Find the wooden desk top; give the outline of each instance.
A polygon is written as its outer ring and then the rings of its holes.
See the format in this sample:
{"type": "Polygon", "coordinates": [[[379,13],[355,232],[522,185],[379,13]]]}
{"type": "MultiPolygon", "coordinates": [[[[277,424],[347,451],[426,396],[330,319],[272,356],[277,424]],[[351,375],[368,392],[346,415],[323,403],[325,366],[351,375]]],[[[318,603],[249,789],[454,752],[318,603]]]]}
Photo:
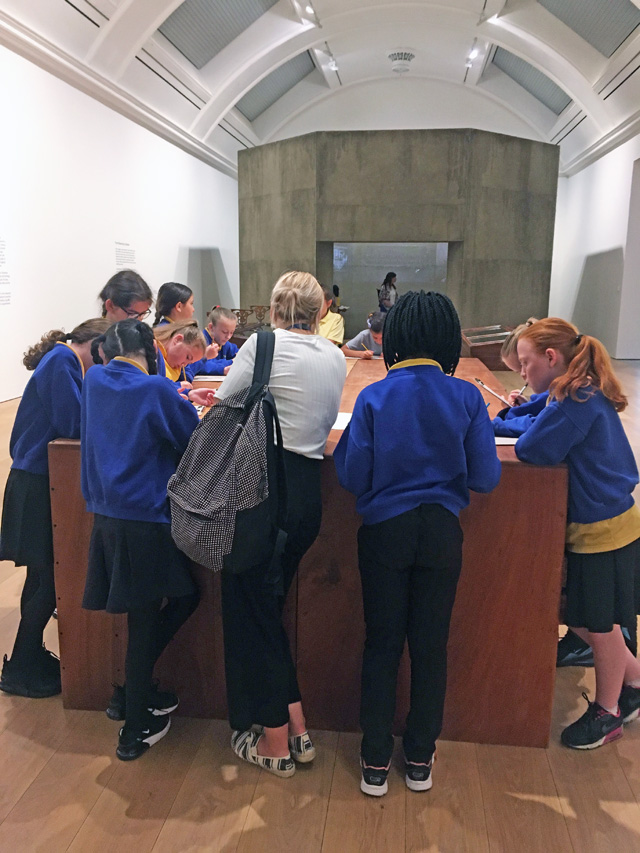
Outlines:
{"type": "MultiPolygon", "coordinates": [[[[345,383],[340,405],[340,412],[352,412],[357,397],[361,390],[372,383],[383,379],[387,372],[383,359],[373,360],[358,359],[349,371],[345,383]]],[[[488,405],[488,411],[491,418],[495,417],[503,407],[500,401],[485,391],[475,383],[475,377],[479,378],[490,388],[499,394],[506,395],[505,390],[480,360],[475,358],[461,358],[455,376],[470,382],[478,387],[488,405]]],[[[332,430],[329,435],[325,451],[325,456],[331,456],[341,435],[342,430],[332,430]]],[[[498,446],[497,451],[501,461],[517,461],[513,446],[498,446]]]]}

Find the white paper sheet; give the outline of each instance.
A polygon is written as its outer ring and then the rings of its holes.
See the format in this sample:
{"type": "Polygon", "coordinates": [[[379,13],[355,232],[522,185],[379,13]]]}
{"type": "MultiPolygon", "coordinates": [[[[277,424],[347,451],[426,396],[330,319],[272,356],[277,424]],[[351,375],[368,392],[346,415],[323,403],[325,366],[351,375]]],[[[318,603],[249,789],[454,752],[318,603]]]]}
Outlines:
{"type": "Polygon", "coordinates": [[[349,423],[352,415],[348,412],[339,412],[335,421],[332,427],[334,429],[344,430],[349,423]]]}

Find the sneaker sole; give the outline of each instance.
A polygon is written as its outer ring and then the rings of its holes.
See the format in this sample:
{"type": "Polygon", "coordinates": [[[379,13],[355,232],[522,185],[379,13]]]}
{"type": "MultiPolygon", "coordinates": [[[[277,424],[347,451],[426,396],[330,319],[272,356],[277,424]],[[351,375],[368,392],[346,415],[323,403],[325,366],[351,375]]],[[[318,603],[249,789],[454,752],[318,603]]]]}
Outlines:
{"type": "Polygon", "coordinates": [[[129,761],[134,760],[140,757],[152,746],[161,740],[168,732],[171,726],[171,719],[169,718],[165,727],[159,732],[153,735],[151,735],[140,744],[141,750],[135,753],[127,753],[118,746],[116,750],[116,756],[123,761],[129,761]]]}
{"type": "MultiPolygon", "coordinates": [[[[108,707],[105,712],[108,718],[114,721],[124,721],[126,718],[120,709],[116,709],[108,707]]],[[[164,709],[150,708],[148,709],[153,716],[165,716],[171,713],[177,709],[179,702],[169,708],[164,709]]]]}
{"type": "Polygon", "coordinates": [[[623,724],[627,724],[637,719],[640,715],[640,709],[636,709],[630,713],[630,714],[623,718],[623,724]]]}
{"type": "Polygon", "coordinates": [[[594,668],[593,656],[583,660],[579,658],[572,657],[574,658],[568,658],[561,661],[556,661],[556,668],[571,667],[575,667],[594,668]]]}
{"type": "Polygon", "coordinates": [[[297,763],[301,763],[303,764],[312,762],[316,756],[316,751],[315,747],[314,747],[302,753],[297,753],[291,752],[291,756],[297,763]]]}
{"type": "Polygon", "coordinates": [[[60,695],[62,691],[60,685],[47,689],[39,690],[35,690],[22,685],[13,685],[0,683],[0,690],[8,694],[20,696],[27,698],[37,699],[42,698],[49,698],[53,696],[60,695]]]}
{"type": "Polygon", "coordinates": [[[388,791],[388,783],[386,780],[382,786],[369,785],[362,777],[361,781],[360,786],[362,792],[370,796],[379,797],[385,795],[388,791]]]}
{"type": "Polygon", "coordinates": [[[408,789],[417,792],[425,791],[431,789],[433,784],[433,780],[430,774],[428,779],[422,782],[418,782],[409,778],[411,777],[405,776],[405,782],[408,789]]]}
{"type": "Polygon", "coordinates": [[[580,745],[572,744],[568,744],[562,741],[563,745],[569,748],[584,750],[594,749],[613,741],[623,736],[623,729],[621,724],[621,726],[597,741],[590,744],[580,745]]]}

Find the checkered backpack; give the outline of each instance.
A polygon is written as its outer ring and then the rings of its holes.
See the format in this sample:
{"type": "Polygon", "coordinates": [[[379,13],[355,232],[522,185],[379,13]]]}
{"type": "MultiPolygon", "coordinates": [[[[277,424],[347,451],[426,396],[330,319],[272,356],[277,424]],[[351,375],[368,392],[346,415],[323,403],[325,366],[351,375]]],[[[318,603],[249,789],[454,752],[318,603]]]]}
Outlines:
{"type": "Polygon", "coordinates": [[[237,574],[268,560],[273,564],[281,555],[286,539],[283,527],[286,510],[286,487],[282,438],[275,402],[268,388],[275,341],[273,333],[261,330],[257,335],[256,358],[251,386],[235,393],[212,407],[196,428],[175,473],[169,480],[168,489],[172,520],[172,535],[178,547],[194,561],[215,571],[224,569],[237,574]]]}

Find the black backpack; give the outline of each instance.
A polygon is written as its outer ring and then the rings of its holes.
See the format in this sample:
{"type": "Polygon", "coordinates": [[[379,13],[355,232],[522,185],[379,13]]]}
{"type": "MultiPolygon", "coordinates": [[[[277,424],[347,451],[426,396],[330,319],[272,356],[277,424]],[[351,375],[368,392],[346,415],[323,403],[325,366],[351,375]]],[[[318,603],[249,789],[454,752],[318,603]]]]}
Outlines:
{"type": "Polygon", "coordinates": [[[259,330],[252,384],[213,406],[196,428],[175,473],[169,480],[168,489],[172,520],[172,535],[178,547],[194,561],[215,571],[223,569],[238,573],[269,561],[272,567],[278,563],[287,538],[283,530],[287,503],[282,437],[275,402],[268,387],[275,342],[274,333],[259,330]]]}

